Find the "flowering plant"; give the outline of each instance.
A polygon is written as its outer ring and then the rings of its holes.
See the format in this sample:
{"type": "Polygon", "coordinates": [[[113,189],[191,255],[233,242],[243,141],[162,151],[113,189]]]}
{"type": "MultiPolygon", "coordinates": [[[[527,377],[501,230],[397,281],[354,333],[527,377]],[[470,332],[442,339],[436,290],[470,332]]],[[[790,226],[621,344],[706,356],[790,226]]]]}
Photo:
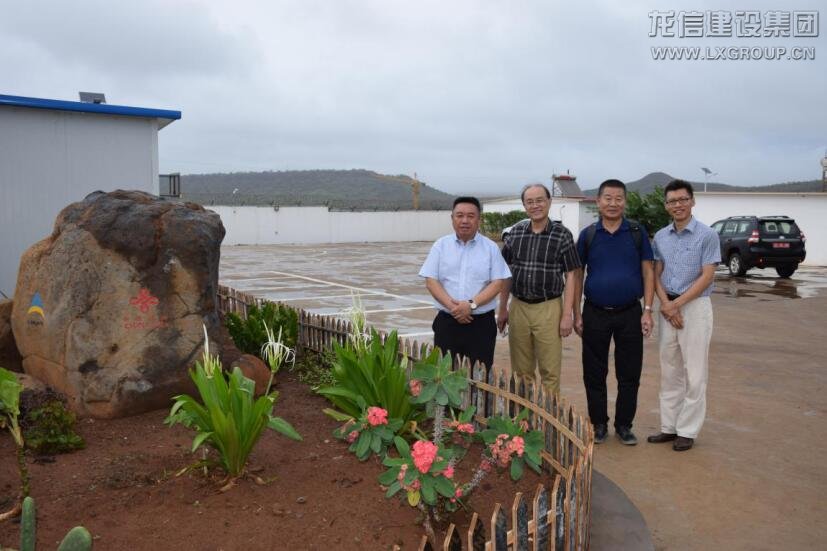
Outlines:
{"type": "Polygon", "coordinates": [[[380,407],[388,412],[389,418],[400,419],[404,421],[397,431],[412,427],[415,422],[421,420],[423,414],[422,407],[412,403],[408,393],[406,363],[399,360],[397,331],[392,332],[383,339],[375,330],[371,329],[369,338],[366,342],[355,337],[345,346],[334,343],[335,360],[331,369],[331,374],[334,380],[332,385],[319,389],[318,393],[324,395],[337,409],[338,413],[333,410],[324,410],[328,414],[338,420],[359,417],[364,409],[357,400],[361,397],[368,405],[380,407]]]}
{"type": "Polygon", "coordinates": [[[353,452],[361,461],[365,461],[374,453],[380,456],[384,456],[389,445],[393,441],[394,435],[401,427],[404,422],[400,419],[389,419],[387,410],[374,406],[368,407],[363,399],[359,397],[362,413],[358,419],[348,418],[343,426],[334,431],[334,436],[345,441],[350,444],[349,451],[353,452]]]}
{"type": "Polygon", "coordinates": [[[379,482],[388,489],[385,497],[391,497],[403,491],[410,505],[420,508],[424,514],[424,526],[432,541],[436,542],[431,519],[439,521],[441,512],[456,510],[481,482],[487,474],[496,468],[510,467],[511,478],[516,481],[522,477],[525,465],[540,473],[540,453],[544,439],[541,431],[529,430],[527,419],[529,410],[524,409],[513,419],[501,416],[478,421],[487,427],[479,433],[475,424],[475,407],[459,410],[462,405],[462,393],[469,387],[466,373],[452,370],[452,358],[448,356],[440,357],[436,352],[414,366],[408,388],[413,404],[424,404],[433,421],[433,431],[430,441],[422,431],[416,431],[420,438],[411,446],[399,436],[393,440],[399,457],[386,456],[382,463],[389,469],[379,477],[379,482]],[[480,440],[485,446],[479,462],[469,482],[461,483],[455,478],[455,465],[465,456],[472,440],[480,440]]]}
{"type": "Polygon", "coordinates": [[[390,468],[379,477],[379,482],[388,488],[386,495],[389,498],[404,490],[409,504],[414,507],[420,506],[422,502],[432,507],[438,506],[438,495],[451,500],[452,505],[456,503],[457,486],[453,479],[454,473],[451,451],[441,444],[417,439],[411,447],[402,437],[395,437],[394,442],[399,458],[387,456],[382,463],[390,468]]]}
{"type": "Polygon", "coordinates": [[[195,364],[195,368],[190,371],[190,375],[198,390],[201,402],[188,395],[176,395],[169,415],[164,422],[170,426],[180,423],[197,431],[192,446],[193,452],[205,443],[218,451],[222,466],[231,477],[237,477],[243,474],[248,457],[266,427],[295,440],[302,438],[286,420],[272,415],[278,393],[269,391],[258,399],[254,399],[255,382],[245,377],[237,366],[229,375],[225,373],[218,357],[210,354],[208,336],[205,328],[205,346],[202,361],[195,364]]]}
{"type": "Polygon", "coordinates": [[[543,447],[544,439],[542,432],[534,430],[530,432],[527,417],[529,410],[523,409],[514,419],[504,416],[489,417],[487,428],[480,433],[481,438],[487,446],[485,454],[490,460],[491,464],[501,468],[510,467],[510,475],[513,480],[519,480],[522,476],[526,465],[536,472],[540,473],[541,458],[540,453],[543,447]]]}

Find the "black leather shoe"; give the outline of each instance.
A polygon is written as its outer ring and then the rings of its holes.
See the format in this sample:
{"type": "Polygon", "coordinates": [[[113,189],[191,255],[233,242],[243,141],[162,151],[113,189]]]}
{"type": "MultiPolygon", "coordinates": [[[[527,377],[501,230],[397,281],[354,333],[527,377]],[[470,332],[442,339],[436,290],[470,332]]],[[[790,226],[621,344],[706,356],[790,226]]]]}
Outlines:
{"type": "Polygon", "coordinates": [[[624,445],[635,445],[639,442],[636,437],[632,432],[630,427],[626,426],[616,427],[616,435],[624,445]]]}
{"type": "Polygon", "coordinates": [[[678,451],[686,451],[692,448],[694,443],[694,439],[685,437],[678,436],[673,445],[673,450],[678,451]]]}
{"type": "Polygon", "coordinates": [[[656,434],[652,435],[647,438],[647,442],[652,443],[663,443],[673,441],[677,439],[677,434],[665,433],[660,432],[656,434]]]}
{"type": "Polygon", "coordinates": [[[606,424],[598,424],[594,426],[594,442],[599,444],[605,442],[607,438],[608,434],[608,429],[606,424]]]}

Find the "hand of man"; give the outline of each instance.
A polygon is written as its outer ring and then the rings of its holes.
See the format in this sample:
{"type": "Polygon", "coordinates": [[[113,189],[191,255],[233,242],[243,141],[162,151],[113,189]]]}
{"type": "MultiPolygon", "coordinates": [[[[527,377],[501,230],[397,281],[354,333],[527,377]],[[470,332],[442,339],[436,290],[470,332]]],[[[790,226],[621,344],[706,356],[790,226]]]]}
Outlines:
{"type": "Polygon", "coordinates": [[[561,319],[559,329],[559,333],[561,337],[567,337],[572,334],[573,324],[573,318],[569,315],[563,315],[561,319]]]}
{"type": "Polygon", "coordinates": [[[679,308],[674,302],[669,300],[661,304],[660,310],[666,319],[669,319],[676,314],[679,313],[679,308]]]}
{"type": "Polygon", "coordinates": [[[641,323],[642,333],[645,338],[651,336],[653,328],[653,322],[651,313],[649,310],[645,310],[641,318],[641,323]]]}
{"type": "Polygon", "coordinates": [[[508,324],[508,312],[507,308],[499,308],[497,315],[497,325],[499,333],[504,333],[505,329],[508,324]]]}
{"type": "Polygon", "coordinates": [[[668,319],[670,323],[674,328],[679,329],[683,329],[683,320],[682,315],[679,310],[677,313],[669,318],[668,319]]]}
{"type": "Polygon", "coordinates": [[[466,301],[459,301],[452,299],[453,307],[450,312],[452,316],[457,321],[462,324],[469,324],[472,320],[470,303],[466,301]]]}
{"type": "Polygon", "coordinates": [[[583,336],[583,320],[581,315],[575,315],[573,328],[577,335],[581,337],[583,336]]]}

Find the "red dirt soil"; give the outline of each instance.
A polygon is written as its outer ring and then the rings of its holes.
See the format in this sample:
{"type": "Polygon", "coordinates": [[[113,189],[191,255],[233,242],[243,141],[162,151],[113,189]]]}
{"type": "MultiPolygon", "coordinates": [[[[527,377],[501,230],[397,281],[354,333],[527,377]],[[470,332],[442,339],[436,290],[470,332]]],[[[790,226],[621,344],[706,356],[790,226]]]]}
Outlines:
{"type": "MultiPolygon", "coordinates": [[[[200,459],[189,452],[194,432],[180,426],[169,428],[163,425],[166,410],[115,420],[81,420],[77,428],[88,444],[85,450],[44,460],[29,457],[32,492],[38,509],[37,541],[39,549],[53,549],[71,527],[84,524],[93,535],[95,550],[133,550],[178,549],[195,550],[392,549],[395,544],[405,549],[417,549],[423,530],[418,521],[419,512],[396,498],[387,500],[376,479],[384,470],[375,457],[362,463],[331,435],[338,424],[321,412],[329,403],[287,372],[279,376],[280,397],[274,412],[292,423],[305,439],[297,443],[267,430],[251,455],[249,466],[256,475],[270,482],[262,486],[247,478],[222,494],[219,470],[206,478],[201,470],[176,476],[176,472],[200,459]]],[[[540,481],[550,488],[551,480],[528,471],[517,485],[511,482],[506,474],[490,473],[467,504],[485,520],[486,531],[495,502],[500,502],[509,513],[515,492],[523,491],[530,499],[540,481]]],[[[0,510],[10,510],[19,487],[13,442],[5,430],[0,442],[0,510]]],[[[0,546],[19,546],[19,524],[17,520],[0,522],[0,546]]],[[[458,480],[469,480],[468,469],[478,463],[473,450],[457,471],[458,480]]],[[[450,518],[465,532],[472,513],[460,510],[450,518]]]]}

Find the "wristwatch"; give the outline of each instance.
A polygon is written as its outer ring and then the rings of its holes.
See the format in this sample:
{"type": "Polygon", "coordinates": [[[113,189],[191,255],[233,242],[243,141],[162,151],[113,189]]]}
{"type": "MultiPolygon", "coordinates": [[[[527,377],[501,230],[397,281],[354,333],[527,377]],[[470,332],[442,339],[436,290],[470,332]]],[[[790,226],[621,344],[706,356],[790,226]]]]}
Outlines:
{"type": "Polygon", "coordinates": [[[471,310],[476,310],[478,307],[479,306],[475,303],[473,299],[469,299],[468,301],[470,305],[471,310]]]}

